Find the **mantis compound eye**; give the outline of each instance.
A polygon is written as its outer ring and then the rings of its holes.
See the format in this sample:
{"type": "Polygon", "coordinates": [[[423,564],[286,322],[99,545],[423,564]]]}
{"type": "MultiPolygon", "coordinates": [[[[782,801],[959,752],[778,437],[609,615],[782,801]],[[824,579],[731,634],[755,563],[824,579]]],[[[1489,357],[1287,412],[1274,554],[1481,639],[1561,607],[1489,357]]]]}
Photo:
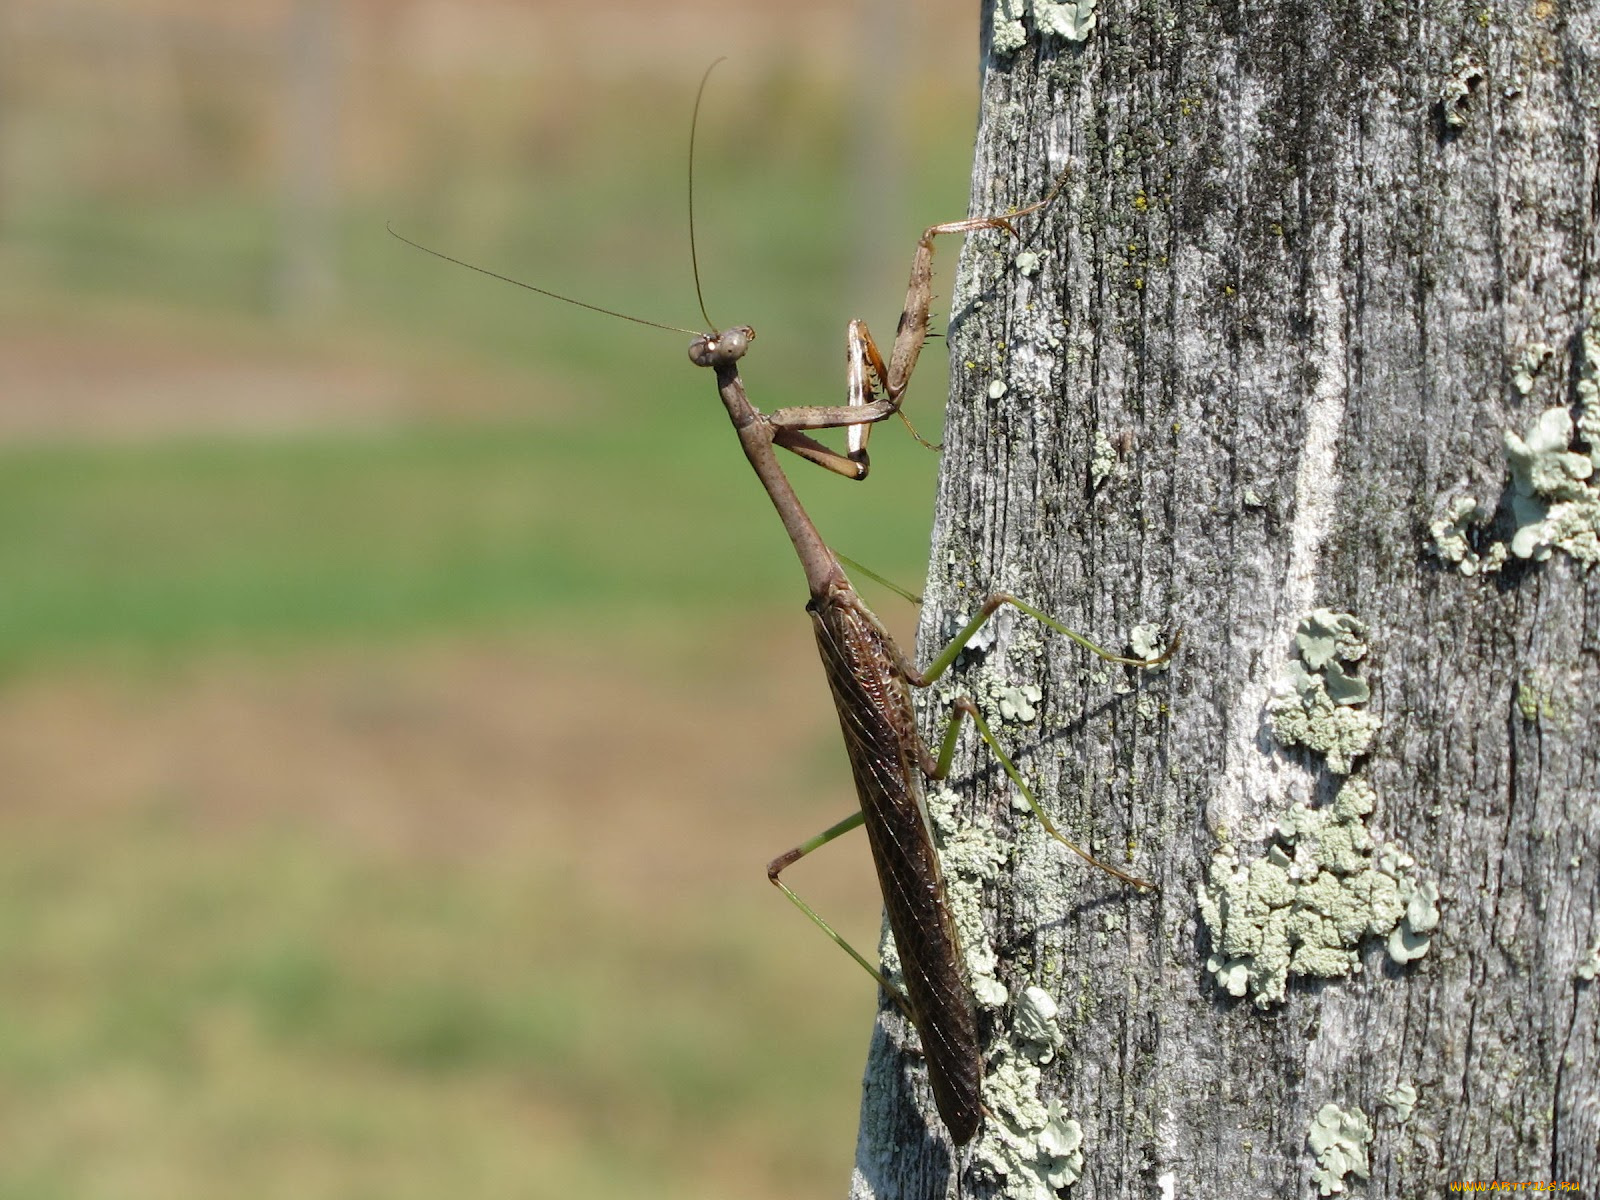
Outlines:
{"type": "Polygon", "coordinates": [[[731,362],[743,357],[755,335],[753,328],[745,326],[732,328],[723,332],[718,339],[717,355],[722,361],[731,362]]]}

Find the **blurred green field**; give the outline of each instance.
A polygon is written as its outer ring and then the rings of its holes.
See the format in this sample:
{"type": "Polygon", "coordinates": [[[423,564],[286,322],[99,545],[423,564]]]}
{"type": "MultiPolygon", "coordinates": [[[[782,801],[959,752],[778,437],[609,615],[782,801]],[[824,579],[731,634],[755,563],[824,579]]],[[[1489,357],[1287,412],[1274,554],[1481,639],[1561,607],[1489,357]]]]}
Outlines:
{"type": "MultiPolygon", "coordinates": [[[[17,344],[134,347],[158,387],[163,360],[233,361],[246,407],[253,363],[330,376],[373,370],[420,381],[401,415],[238,436],[210,425],[200,396],[193,429],[106,438],[51,429],[49,384],[10,372],[3,404],[40,406],[44,433],[0,442],[0,769],[10,780],[0,839],[0,1198],[816,1196],[845,1186],[873,989],[761,881],[764,860],[846,812],[852,802],[804,617],[802,576],[703,373],[686,363],[683,337],[610,322],[423,257],[387,236],[383,224],[488,266],[657,320],[697,326],[681,222],[682,96],[636,93],[583,114],[594,133],[540,174],[459,154],[466,177],[348,201],[338,214],[338,305],[314,320],[271,312],[274,207],[256,191],[229,186],[16,195],[0,239],[0,332],[17,344]],[[638,112],[671,110],[671,136],[640,135],[638,112]]],[[[963,210],[967,139],[957,101],[931,113],[901,222],[883,232],[894,266],[860,314],[850,307],[848,114],[777,88],[701,131],[702,269],[713,317],[759,328],[745,377],[764,408],[840,398],[844,320],[855,314],[891,333],[917,231],[963,210]]],[[[936,457],[884,426],[865,486],[796,466],[803,499],[837,548],[914,587],[924,564],[936,457]]],[[[855,938],[874,937],[877,901],[859,847],[805,877],[855,938]]],[[[936,438],[944,355],[936,342],[920,368],[913,407],[924,434],[936,438]]],[[[897,629],[915,618],[883,597],[897,629]]]]}
{"type": "MultiPolygon", "coordinates": [[[[803,582],[778,526],[740,458],[709,454],[712,447],[739,454],[723,426],[691,420],[616,433],[592,428],[411,429],[370,436],[295,438],[267,444],[202,442],[127,449],[53,447],[9,452],[0,475],[0,530],[11,574],[0,602],[0,660],[12,669],[125,652],[186,652],[215,644],[300,645],[333,637],[392,638],[446,629],[546,624],[601,637],[612,623],[657,625],[697,639],[715,637],[718,621],[752,606],[781,605],[803,633],[803,582]]],[[[913,505],[874,496],[871,524],[855,529],[844,497],[819,497],[814,503],[856,555],[906,577],[921,528],[913,505]]]]}

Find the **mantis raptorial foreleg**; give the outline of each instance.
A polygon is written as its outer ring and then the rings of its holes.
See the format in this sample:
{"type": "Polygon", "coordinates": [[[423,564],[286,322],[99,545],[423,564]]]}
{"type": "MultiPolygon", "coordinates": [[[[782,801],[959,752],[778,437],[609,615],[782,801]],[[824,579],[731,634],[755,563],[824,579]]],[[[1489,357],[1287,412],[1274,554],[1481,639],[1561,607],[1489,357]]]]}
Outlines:
{"type": "MultiPolygon", "coordinates": [[[[950,770],[962,720],[968,717],[1048,834],[1093,866],[1122,881],[1146,891],[1155,885],[1099,860],[1063,835],[1048,815],[970,697],[958,696],[952,703],[955,712],[947,726],[937,756],[918,738],[918,765],[930,780],[944,780],[950,770]]],[[[1177,633],[1162,654],[1152,659],[1138,659],[1114,654],[1044,613],[1007,593],[999,592],[987,598],[976,615],[923,671],[906,662],[900,664],[906,679],[915,687],[928,687],[943,675],[982,627],[1002,606],[1010,605],[1031,616],[1108,662],[1150,668],[1164,664],[1177,649],[1181,635],[1177,633]]],[[[781,872],[801,858],[863,824],[863,814],[858,811],[767,864],[768,877],[800,911],[876,979],[910,1016],[909,1004],[902,992],[780,878],[781,872]]]]}
{"type": "Polygon", "coordinates": [[[899,416],[915,439],[932,449],[901,409],[901,402],[929,331],[934,240],[938,235],[998,228],[1016,237],[1013,220],[1041,209],[1054,200],[1054,191],[1043,200],[1004,216],[982,216],[930,226],[924,230],[914,255],[905,302],[887,363],[865,321],[855,318],[848,323],[846,345],[848,406],[795,407],[766,414],[778,431],[773,442],[807,460],[854,479],[865,479],[871,466],[866,446],[872,425],[893,415],[899,416]],[[804,435],[802,430],[847,427],[847,451],[843,455],[804,435]]]}

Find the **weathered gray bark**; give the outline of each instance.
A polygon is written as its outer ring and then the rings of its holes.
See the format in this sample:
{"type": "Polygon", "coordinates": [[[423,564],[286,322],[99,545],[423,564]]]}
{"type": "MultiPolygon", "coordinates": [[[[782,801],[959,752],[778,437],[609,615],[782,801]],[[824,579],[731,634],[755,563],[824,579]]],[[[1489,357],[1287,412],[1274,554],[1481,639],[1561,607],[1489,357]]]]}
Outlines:
{"type": "MultiPolygon", "coordinates": [[[[1547,409],[1579,416],[1600,347],[1581,336],[1594,317],[1600,177],[1600,14],[1595,3],[1187,6],[1132,1],[1103,7],[1085,41],[1043,35],[1030,9],[1021,47],[1002,54],[985,4],[983,105],[972,206],[986,212],[1030,202],[1071,166],[1062,200],[1015,243],[988,233],[969,239],[951,321],[952,391],[921,651],[923,662],[985,591],[1004,586],[1120,649],[1136,623],[1182,626],[1185,641],[1168,674],[1133,679],[1018,617],[953,674],[984,703],[1001,686],[1038,685],[1037,717],[999,730],[1068,834],[1161,886],[1143,896],[1084,866],[1011,808],[1012,787],[974,738],[964,738],[952,787],[958,819],[1015,835],[1008,858],[980,893],[1008,1002],[981,1014],[998,1066],[1011,1060],[1019,998],[1033,984],[1060,1002],[1064,1046],[1042,1069],[1042,1093],[1083,1129],[1080,1196],[1306,1196],[1334,1183],[1368,1196],[1436,1196],[1454,1179],[1600,1182],[1600,986],[1593,981],[1600,910],[1600,573],[1584,569],[1590,439],[1529,430],[1547,409]],[[1365,621],[1366,658],[1341,664],[1376,736],[1351,762],[1297,745],[1271,713],[1322,721],[1314,688],[1282,698],[1303,618],[1324,607],[1365,621]],[[1250,903],[1273,929],[1318,927],[1317,878],[1338,888],[1387,887],[1408,910],[1380,912],[1343,969],[1301,939],[1279,1000],[1265,946],[1248,954],[1250,903]],[[1351,778],[1374,808],[1311,833],[1351,778]],[[1500,572],[1486,570],[1519,530],[1518,550],[1561,541],[1543,562],[1511,554],[1500,572]],[[1235,919],[1215,929],[1202,917],[1201,887],[1235,919]],[[1577,532],[1539,524],[1565,494],[1577,532]],[[1505,433],[1525,437],[1519,497],[1505,433]],[[1307,1141],[1326,1104],[1346,1114],[1307,1141]]],[[[853,1197],[1051,1195],[1014,1165],[1006,1194],[992,1180],[993,1145],[954,1151],[943,1137],[905,1024],[886,1010],[873,1040],[853,1197]]]]}

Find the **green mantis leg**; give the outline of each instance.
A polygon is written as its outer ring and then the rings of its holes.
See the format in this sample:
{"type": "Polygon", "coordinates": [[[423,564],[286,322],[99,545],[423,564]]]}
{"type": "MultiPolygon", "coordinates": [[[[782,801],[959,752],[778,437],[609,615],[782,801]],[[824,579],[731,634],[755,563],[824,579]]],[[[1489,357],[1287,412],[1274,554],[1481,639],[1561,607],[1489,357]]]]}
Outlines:
{"type": "Polygon", "coordinates": [[[863,824],[863,812],[856,811],[819,834],[781,855],[767,865],[768,880],[783,892],[796,907],[877,981],[880,986],[892,997],[908,1018],[912,1017],[910,1003],[902,991],[891,982],[824,919],[801,897],[780,879],[783,870],[815,850],[863,824]]]}
{"type": "Polygon", "coordinates": [[[1048,615],[1008,593],[996,592],[987,598],[975,616],[924,670],[909,672],[909,677],[916,686],[929,686],[945,673],[979,630],[1004,605],[1009,604],[1037,620],[1108,662],[1149,669],[1167,663],[1178,647],[1182,633],[1174,634],[1171,642],[1161,655],[1150,659],[1137,659],[1112,653],[1048,615]]]}
{"type": "Polygon", "coordinates": [[[952,703],[955,710],[942,741],[933,778],[942,780],[949,771],[963,715],[970,718],[982,738],[1020,792],[1033,813],[1051,836],[1090,864],[1141,890],[1151,890],[1155,886],[1147,881],[1129,874],[1098,859],[1064,836],[1043,810],[1030,787],[996,738],[970,697],[960,696],[952,703]]]}
{"type": "MultiPolygon", "coordinates": [[[[1090,864],[1142,890],[1151,890],[1154,885],[1101,861],[1063,835],[1042,808],[1034,794],[970,698],[961,695],[952,703],[955,711],[943,737],[938,755],[927,771],[932,779],[944,779],[949,772],[963,716],[971,719],[977,731],[1048,833],[1090,864]]],[[[908,677],[918,686],[929,686],[945,673],[977,632],[1003,604],[1012,605],[1109,662],[1149,668],[1164,664],[1177,649],[1181,634],[1176,634],[1163,654],[1151,659],[1135,659],[1112,653],[1035,608],[1006,593],[995,593],[985,601],[978,613],[924,671],[908,671],[908,677]]]]}

